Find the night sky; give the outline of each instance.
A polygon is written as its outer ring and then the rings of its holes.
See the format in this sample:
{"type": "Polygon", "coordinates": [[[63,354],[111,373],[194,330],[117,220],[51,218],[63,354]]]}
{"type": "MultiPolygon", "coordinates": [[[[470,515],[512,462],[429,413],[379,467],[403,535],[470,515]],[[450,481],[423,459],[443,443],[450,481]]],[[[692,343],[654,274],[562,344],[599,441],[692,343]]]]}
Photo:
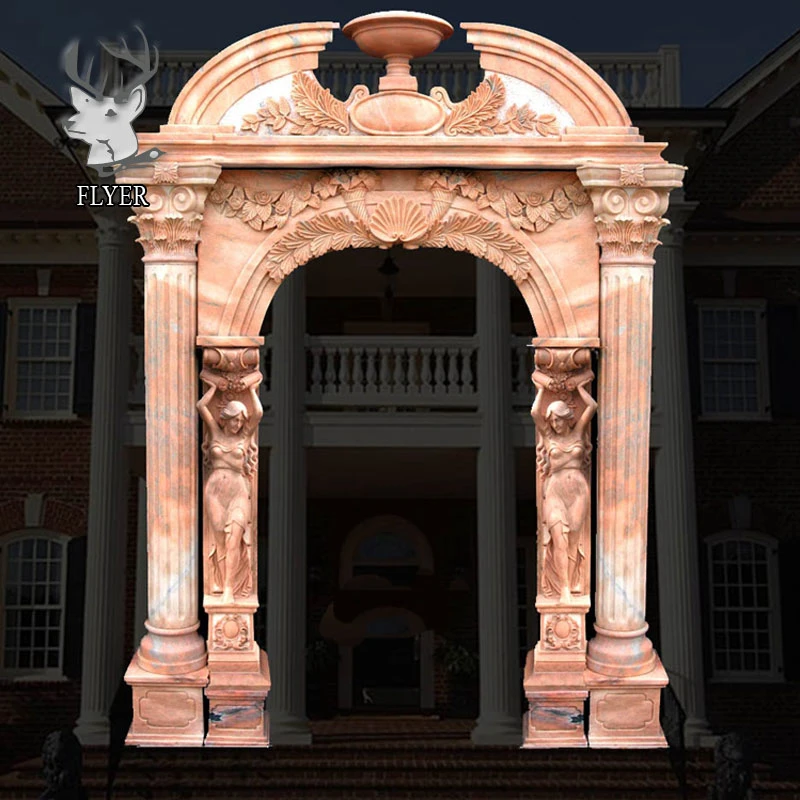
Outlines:
{"type": "MultiPolygon", "coordinates": [[[[681,45],[683,105],[704,105],[800,28],[800,0],[759,0],[755,2],[721,2],[717,0],[619,0],[526,2],[522,0],[496,0],[479,5],[475,0],[418,1],[412,9],[442,16],[456,26],[460,21],[502,23],[533,31],[557,42],[576,53],[654,51],[662,44],[681,45]]],[[[247,35],[275,25],[316,20],[345,22],[359,15],[388,9],[374,2],[355,1],[332,3],[310,0],[295,3],[225,2],[162,0],[155,2],[126,2],[119,0],[1,0],[0,48],[58,94],[64,95],[65,83],[59,68],[60,52],[71,38],[80,38],[89,52],[98,38],[114,38],[126,33],[130,44],[137,40],[131,24],[141,24],[150,40],[164,50],[219,50],[247,35]]],[[[442,49],[468,50],[462,31],[458,30],[442,49]]],[[[339,33],[329,49],[349,49],[353,45],[339,33]]]]}

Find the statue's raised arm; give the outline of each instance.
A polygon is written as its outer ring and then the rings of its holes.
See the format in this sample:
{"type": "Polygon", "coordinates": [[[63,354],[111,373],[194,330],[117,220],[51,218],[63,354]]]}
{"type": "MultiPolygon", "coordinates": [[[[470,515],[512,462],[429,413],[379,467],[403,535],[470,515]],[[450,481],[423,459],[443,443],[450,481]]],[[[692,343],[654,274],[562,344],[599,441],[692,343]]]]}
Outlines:
{"type": "Polygon", "coordinates": [[[218,378],[206,370],[202,370],[200,374],[201,380],[209,387],[197,404],[197,408],[203,421],[207,425],[210,432],[215,432],[219,430],[219,426],[212,413],[209,406],[213,397],[219,389],[224,389],[218,378]]]}

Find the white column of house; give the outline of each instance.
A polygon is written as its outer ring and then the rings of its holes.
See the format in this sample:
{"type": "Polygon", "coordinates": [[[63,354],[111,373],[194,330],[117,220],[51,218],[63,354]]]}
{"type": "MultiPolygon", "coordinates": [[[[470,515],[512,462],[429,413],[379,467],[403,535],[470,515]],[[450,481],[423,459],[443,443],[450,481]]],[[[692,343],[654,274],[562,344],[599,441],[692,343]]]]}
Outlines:
{"type": "Polygon", "coordinates": [[[672,224],[660,232],[661,246],[656,249],[654,279],[654,351],[653,356],[654,400],[662,419],[661,447],[656,451],[654,468],[656,529],[660,615],[660,654],[672,685],[686,713],[685,735],[687,746],[700,746],[702,738],[711,734],[706,722],[696,514],[693,461],[692,426],[689,387],[682,243],[683,226],[697,204],[683,202],[674,193],[667,214],[672,224]]]}
{"type": "Polygon", "coordinates": [[[97,215],[98,273],[90,462],[90,492],[88,518],[80,715],[74,731],[84,745],[104,745],[109,743],[109,710],[123,676],[128,654],[124,653],[124,609],[126,574],[127,505],[126,501],[128,472],[127,452],[123,440],[123,423],[127,405],[133,242],[133,230],[119,210],[110,210],[97,215]]]}
{"type": "Polygon", "coordinates": [[[478,346],[478,384],[481,431],[477,470],[478,593],[480,710],[472,740],[477,744],[521,745],[522,737],[520,702],[521,673],[517,662],[515,577],[516,541],[515,468],[511,431],[510,299],[509,294],[510,280],[495,266],[482,260],[476,260],[476,307],[478,346]]]}
{"type": "Polygon", "coordinates": [[[269,469],[267,611],[267,647],[272,685],[267,704],[270,716],[270,739],[273,744],[310,744],[311,737],[305,710],[306,580],[306,468],[304,442],[305,346],[305,274],[303,268],[294,271],[279,288],[273,301],[271,389],[273,420],[273,430],[269,469]]]}

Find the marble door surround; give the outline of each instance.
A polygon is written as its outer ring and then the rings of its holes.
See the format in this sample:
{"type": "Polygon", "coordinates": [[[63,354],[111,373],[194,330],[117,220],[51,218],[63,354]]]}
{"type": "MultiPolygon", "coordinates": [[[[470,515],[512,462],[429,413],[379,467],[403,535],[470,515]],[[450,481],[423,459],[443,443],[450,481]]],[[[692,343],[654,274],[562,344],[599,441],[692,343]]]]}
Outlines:
{"type": "MultiPolygon", "coordinates": [[[[271,689],[270,662],[253,638],[256,608],[259,344],[261,322],[281,283],[297,268],[328,251],[354,247],[433,247],[467,251],[501,269],[521,291],[536,327],[533,420],[537,432],[538,576],[539,643],[529,655],[523,684],[530,704],[523,725],[523,747],[664,747],[658,708],[667,676],[647,634],[645,615],[646,540],[654,251],[671,190],[681,188],[684,169],[661,159],[665,143],[645,142],[612,89],[579,58],[536,34],[502,25],[461,24],[479,56],[485,79],[467,99],[454,104],[443,87],[420,95],[408,61],[431,52],[454,31],[446,21],[424,14],[392,11],[358,17],[341,30],[365,52],[388,61],[377,94],[357,85],[346,100],[333,97],[315,78],[318,56],[340,26],[333,22],[304,23],[265,30],[235,43],[214,57],[186,84],[160,132],[140,135],[140,146],[165,151],[161,160],[119,173],[118,183],[146,184],[148,206],[134,209],[145,269],[148,591],[147,630],[125,676],[133,689],[134,717],[127,743],[141,745],[267,746],[271,740],[265,700],[271,689]],[[596,535],[590,531],[591,419],[598,419],[596,535]],[[597,566],[594,636],[586,631],[592,549],[597,566]],[[209,618],[207,641],[198,634],[198,579],[209,618]],[[204,693],[211,708],[206,731],[204,693]]],[[[303,637],[279,635],[270,639],[293,652],[270,652],[277,694],[303,637]]],[[[271,615],[272,624],[305,624],[301,599],[293,592],[271,615]]],[[[290,552],[278,532],[270,557],[290,552]]],[[[481,592],[481,603],[492,601],[491,587],[481,592]]],[[[290,384],[297,369],[281,372],[290,384]]]]}

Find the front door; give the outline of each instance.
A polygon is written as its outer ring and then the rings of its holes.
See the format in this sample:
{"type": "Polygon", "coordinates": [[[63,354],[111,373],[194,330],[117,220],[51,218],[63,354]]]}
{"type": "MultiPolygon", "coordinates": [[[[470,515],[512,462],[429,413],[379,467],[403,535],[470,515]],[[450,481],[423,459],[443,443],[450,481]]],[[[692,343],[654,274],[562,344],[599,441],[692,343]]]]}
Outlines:
{"type": "Polygon", "coordinates": [[[414,637],[396,638],[367,638],[353,649],[353,707],[365,711],[385,711],[420,708],[420,665],[414,637]]]}

